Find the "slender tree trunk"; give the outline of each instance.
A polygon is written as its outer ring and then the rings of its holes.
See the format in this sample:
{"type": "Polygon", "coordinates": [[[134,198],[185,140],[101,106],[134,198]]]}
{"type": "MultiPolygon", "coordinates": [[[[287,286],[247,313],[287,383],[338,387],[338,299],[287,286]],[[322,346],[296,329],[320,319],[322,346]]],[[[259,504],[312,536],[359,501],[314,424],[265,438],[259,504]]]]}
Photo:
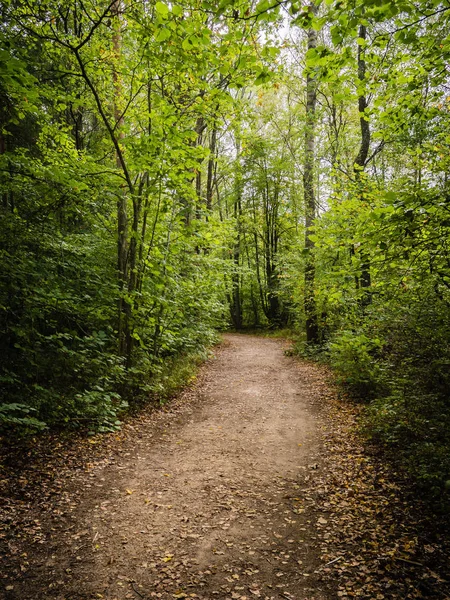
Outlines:
{"type": "Polygon", "coordinates": [[[255,196],[252,199],[252,211],[254,231],[253,232],[254,243],[255,253],[255,259],[256,275],[258,283],[259,293],[262,310],[265,315],[267,308],[266,303],[266,299],[261,274],[261,267],[260,252],[258,240],[258,230],[257,213],[257,209],[255,205],[255,196]]]}
{"type": "MultiPolygon", "coordinates": [[[[260,323],[259,316],[259,312],[258,299],[255,293],[254,286],[255,288],[253,279],[251,279],[250,284],[250,300],[252,308],[253,314],[253,326],[258,327],[260,323]]],[[[251,260],[249,244],[244,233],[244,239],[245,251],[247,260],[247,264],[249,271],[252,271],[252,262],[251,260]]]]}
{"type": "MultiPolygon", "coordinates": [[[[196,196],[194,206],[191,205],[190,201],[182,198],[181,202],[184,207],[184,218],[185,226],[188,227],[192,224],[192,220],[196,218],[199,219],[201,215],[202,185],[202,165],[203,159],[200,159],[197,166],[191,169],[192,171],[192,177],[191,182],[194,186],[196,196]]],[[[204,118],[200,116],[196,120],[195,128],[194,129],[197,135],[196,139],[190,143],[190,147],[198,147],[202,145],[203,141],[203,133],[206,128],[204,118]]]]}
{"type": "Polygon", "coordinates": [[[211,133],[210,144],[210,148],[209,146],[210,153],[208,161],[207,177],[206,198],[206,208],[208,213],[212,210],[212,201],[214,189],[214,176],[216,156],[217,138],[217,127],[218,126],[214,125],[211,133]]]}
{"type": "MultiPolygon", "coordinates": [[[[202,194],[202,166],[203,158],[199,162],[198,168],[196,169],[195,180],[195,185],[197,201],[196,212],[196,216],[199,220],[201,214],[202,194]]],[[[197,135],[196,147],[201,147],[203,144],[203,133],[206,127],[203,117],[198,117],[195,128],[197,135]]]]}
{"type": "MultiPolygon", "coordinates": [[[[368,104],[366,95],[362,92],[358,99],[358,107],[360,115],[360,123],[361,141],[359,151],[355,161],[355,174],[359,189],[360,200],[363,201],[364,197],[364,181],[362,174],[366,165],[369,153],[371,137],[370,124],[365,113],[368,104]]],[[[363,256],[361,275],[359,279],[359,287],[363,293],[361,300],[361,305],[366,306],[371,303],[371,294],[369,290],[371,285],[370,262],[369,258],[366,253],[363,256]]],[[[364,47],[359,44],[357,57],[358,69],[358,79],[361,84],[364,83],[366,75],[366,64],[364,56],[364,47]]],[[[367,36],[367,31],[366,26],[360,24],[359,33],[359,37],[365,40],[367,36]]],[[[364,253],[364,248],[359,252],[364,253]]]]}
{"type": "MultiPolygon", "coordinates": [[[[137,311],[138,307],[137,295],[135,293],[139,286],[140,264],[138,260],[142,254],[141,249],[143,245],[143,237],[140,237],[140,225],[144,190],[148,178],[147,173],[143,173],[140,178],[139,187],[137,193],[133,195],[133,217],[131,225],[131,233],[128,252],[128,289],[127,316],[126,341],[126,362],[127,368],[131,367],[132,361],[132,357],[135,341],[133,335],[133,330],[134,326],[132,320],[133,312],[137,311]]],[[[143,233],[145,236],[145,229],[143,225],[143,233]]]]}
{"type": "MultiPolygon", "coordinates": [[[[240,246],[241,242],[240,225],[238,225],[238,232],[236,241],[233,252],[234,271],[232,277],[232,287],[233,285],[232,294],[232,319],[234,327],[238,330],[242,328],[243,321],[242,316],[242,310],[240,276],[239,270],[240,264],[240,246]]],[[[240,214],[240,207],[238,211],[240,214]]]]}
{"type": "MultiPolygon", "coordinates": [[[[358,98],[358,106],[360,117],[360,122],[361,140],[359,152],[355,160],[356,171],[360,171],[364,170],[367,161],[370,145],[371,136],[370,129],[370,125],[365,115],[365,111],[368,106],[367,98],[363,92],[358,98]]],[[[358,45],[357,63],[358,65],[358,79],[361,84],[364,84],[366,73],[366,64],[364,56],[364,46],[358,45]]],[[[361,25],[359,29],[359,37],[364,40],[367,38],[367,26],[361,25]]]]}
{"type": "MultiPolygon", "coordinates": [[[[117,229],[118,241],[117,256],[119,287],[119,306],[118,315],[119,351],[121,355],[126,356],[129,343],[129,326],[131,306],[124,297],[127,286],[128,271],[127,266],[128,240],[127,196],[124,188],[117,201],[117,229]]],[[[118,67],[121,55],[121,37],[120,0],[116,0],[112,8],[114,27],[113,35],[114,67],[113,72],[114,104],[113,108],[114,114],[116,137],[119,145],[124,136],[123,129],[124,121],[120,103],[122,95],[122,82],[118,67]]],[[[116,146],[116,163],[118,170],[123,168],[123,160],[116,146]]]]}
{"type": "Polygon", "coordinates": [[[234,267],[232,277],[232,291],[231,314],[233,324],[236,329],[241,329],[243,324],[242,312],[241,289],[240,260],[241,248],[241,229],[242,207],[242,179],[240,160],[240,141],[238,137],[236,143],[237,150],[235,174],[235,192],[234,205],[233,209],[237,232],[237,236],[233,250],[233,259],[234,267]]]}
{"type": "MultiPolygon", "coordinates": [[[[0,155],[2,155],[6,153],[6,140],[3,134],[0,131],[0,155]]],[[[2,204],[5,210],[6,208],[7,210],[9,204],[8,199],[8,193],[9,192],[6,191],[2,192],[2,204]]]]}
{"type": "MultiPolygon", "coordinates": [[[[315,297],[315,270],[314,241],[310,239],[311,230],[316,213],[316,203],[314,185],[315,141],[316,105],[317,95],[317,83],[315,74],[308,70],[306,85],[306,111],[305,134],[305,151],[303,181],[305,206],[305,247],[306,251],[304,282],[304,305],[306,321],[306,339],[308,344],[318,343],[319,337],[317,311],[315,297]]],[[[317,32],[311,28],[308,32],[308,40],[307,44],[308,50],[316,48],[317,44],[317,32]]],[[[310,10],[316,13],[316,8],[312,3],[310,10]]]]}

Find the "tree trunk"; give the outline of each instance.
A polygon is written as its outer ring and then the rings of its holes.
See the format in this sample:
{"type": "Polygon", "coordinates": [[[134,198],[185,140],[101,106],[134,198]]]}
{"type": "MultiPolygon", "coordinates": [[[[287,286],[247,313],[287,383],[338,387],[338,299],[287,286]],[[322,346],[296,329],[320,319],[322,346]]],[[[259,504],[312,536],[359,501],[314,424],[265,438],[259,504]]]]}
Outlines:
{"type": "MultiPolygon", "coordinates": [[[[203,159],[201,159],[195,173],[195,185],[197,201],[196,212],[196,218],[200,219],[201,214],[202,202],[202,165],[203,159]]],[[[206,127],[203,117],[198,117],[196,124],[195,130],[197,134],[196,146],[200,148],[203,144],[203,133],[206,127]]]]}
{"type": "Polygon", "coordinates": [[[207,177],[206,198],[206,208],[208,214],[212,209],[212,202],[214,187],[215,164],[216,158],[217,136],[217,127],[218,126],[214,125],[211,133],[210,144],[210,148],[209,146],[210,153],[208,161],[207,177]]]}
{"type": "MultiPolygon", "coordinates": [[[[130,343],[129,336],[130,316],[131,306],[124,297],[127,286],[128,271],[127,267],[128,239],[127,198],[125,188],[117,200],[117,231],[118,239],[117,256],[119,291],[118,330],[119,338],[119,353],[125,357],[130,343]]],[[[113,76],[114,96],[114,117],[118,143],[122,140],[124,135],[123,130],[124,120],[120,105],[120,100],[123,91],[117,63],[121,60],[121,33],[120,0],[116,0],[112,8],[114,23],[113,40],[114,62],[113,76]]],[[[116,148],[116,167],[121,170],[123,166],[123,159],[116,148]]]]}
{"type": "Polygon", "coordinates": [[[236,224],[237,236],[233,250],[233,259],[234,267],[232,277],[232,288],[231,317],[234,327],[238,330],[242,328],[243,323],[242,312],[241,289],[241,276],[239,271],[240,267],[241,239],[242,196],[242,190],[240,156],[240,141],[237,137],[236,144],[236,157],[235,180],[234,185],[235,189],[234,208],[234,216],[236,224]]]}
{"type": "MultiPolygon", "coordinates": [[[[369,153],[371,137],[370,125],[364,112],[368,106],[366,95],[362,92],[358,99],[358,107],[360,115],[360,124],[361,140],[359,152],[355,160],[355,176],[358,184],[360,201],[364,201],[364,183],[362,175],[366,165],[369,153]]],[[[364,253],[362,259],[362,265],[361,274],[358,287],[362,290],[363,294],[360,302],[363,307],[371,303],[371,294],[369,289],[371,285],[370,262],[368,255],[364,253]]],[[[359,45],[357,58],[358,70],[358,79],[361,84],[364,84],[366,73],[366,65],[363,46],[359,45]]],[[[365,40],[367,36],[367,31],[366,26],[360,24],[359,33],[359,37],[365,40]]],[[[363,248],[360,252],[364,252],[363,248]]]]}
{"type": "MultiPolygon", "coordinates": [[[[315,137],[316,106],[317,94],[317,83],[315,74],[308,70],[306,84],[306,106],[305,139],[305,151],[303,181],[305,206],[305,247],[306,251],[304,281],[304,306],[306,321],[306,340],[308,344],[318,343],[319,337],[317,311],[315,297],[315,270],[314,241],[309,238],[316,212],[316,203],[314,185],[315,137]]],[[[311,28],[308,32],[308,39],[307,44],[308,50],[316,48],[317,44],[317,32],[311,28]]],[[[316,8],[312,3],[310,10],[316,13],[316,8]]]]}
{"type": "MultiPolygon", "coordinates": [[[[4,135],[0,132],[0,155],[2,155],[6,153],[6,140],[4,135]]],[[[5,210],[8,209],[9,201],[8,195],[9,197],[9,195],[7,191],[3,191],[5,192],[2,192],[2,204],[5,210]]]]}
{"type": "MultiPolygon", "coordinates": [[[[360,117],[360,122],[361,140],[359,152],[355,160],[356,172],[364,170],[368,156],[371,136],[370,131],[370,125],[365,115],[365,111],[368,106],[367,98],[362,92],[358,99],[358,106],[360,117]]],[[[358,53],[357,57],[358,71],[358,79],[360,83],[364,83],[366,72],[366,63],[364,57],[364,48],[360,45],[358,45],[358,53]]],[[[367,36],[367,31],[366,26],[361,25],[359,29],[359,37],[365,40],[367,36]]]]}

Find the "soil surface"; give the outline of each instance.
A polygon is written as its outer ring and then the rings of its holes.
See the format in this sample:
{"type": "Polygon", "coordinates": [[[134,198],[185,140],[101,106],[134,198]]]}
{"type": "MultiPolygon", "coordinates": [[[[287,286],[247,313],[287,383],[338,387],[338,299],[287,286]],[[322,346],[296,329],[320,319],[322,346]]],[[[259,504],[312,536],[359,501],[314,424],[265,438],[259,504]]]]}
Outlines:
{"type": "Polygon", "coordinates": [[[225,341],[203,370],[198,382],[164,410],[141,419],[125,440],[109,448],[106,456],[94,452],[96,440],[91,440],[95,458],[65,479],[64,465],[60,465],[51,504],[24,500],[30,531],[8,542],[10,553],[0,595],[9,600],[65,600],[149,598],[250,599],[326,600],[337,596],[322,582],[319,531],[327,521],[320,512],[310,491],[310,482],[321,469],[321,420],[319,407],[321,392],[314,366],[298,362],[284,354],[285,343],[273,339],[235,334],[225,336],[225,341]]]}

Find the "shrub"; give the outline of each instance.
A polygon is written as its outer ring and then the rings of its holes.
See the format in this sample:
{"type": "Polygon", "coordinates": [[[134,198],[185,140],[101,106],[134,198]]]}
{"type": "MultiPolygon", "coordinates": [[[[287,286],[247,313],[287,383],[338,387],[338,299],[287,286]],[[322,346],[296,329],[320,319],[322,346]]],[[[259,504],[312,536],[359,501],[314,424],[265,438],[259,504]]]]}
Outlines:
{"type": "Polygon", "coordinates": [[[338,334],[330,345],[330,360],[333,367],[337,370],[341,382],[350,387],[355,394],[362,398],[370,399],[374,397],[382,385],[383,375],[383,369],[379,359],[383,343],[379,338],[370,338],[363,333],[359,333],[349,330],[344,330],[338,334]]]}

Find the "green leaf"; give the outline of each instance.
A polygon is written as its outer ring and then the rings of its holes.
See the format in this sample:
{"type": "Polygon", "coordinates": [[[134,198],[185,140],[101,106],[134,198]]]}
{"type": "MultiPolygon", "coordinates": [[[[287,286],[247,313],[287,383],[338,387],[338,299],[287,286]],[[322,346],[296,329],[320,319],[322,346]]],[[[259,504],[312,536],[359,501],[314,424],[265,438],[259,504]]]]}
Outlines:
{"type": "Polygon", "coordinates": [[[187,38],[183,40],[182,45],[183,50],[188,51],[192,49],[192,44],[190,40],[190,38],[187,38]]]}
{"type": "Polygon", "coordinates": [[[167,5],[160,1],[158,1],[155,5],[155,9],[158,14],[164,19],[168,19],[167,18],[169,14],[169,9],[167,5]]]}
{"type": "Polygon", "coordinates": [[[254,82],[255,85],[261,85],[268,82],[271,79],[272,75],[271,73],[264,69],[259,73],[254,82]]]}
{"type": "Polygon", "coordinates": [[[164,29],[159,30],[158,34],[156,37],[156,41],[158,42],[162,42],[168,39],[171,35],[171,31],[167,28],[162,28],[164,29]]]}
{"type": "Polygon", "coordinates": [[[260,0],[256,6],[255,11],[257,13],[259,13],[267,11],[270,7],[270,1],[268,0],[260,0]]]}

